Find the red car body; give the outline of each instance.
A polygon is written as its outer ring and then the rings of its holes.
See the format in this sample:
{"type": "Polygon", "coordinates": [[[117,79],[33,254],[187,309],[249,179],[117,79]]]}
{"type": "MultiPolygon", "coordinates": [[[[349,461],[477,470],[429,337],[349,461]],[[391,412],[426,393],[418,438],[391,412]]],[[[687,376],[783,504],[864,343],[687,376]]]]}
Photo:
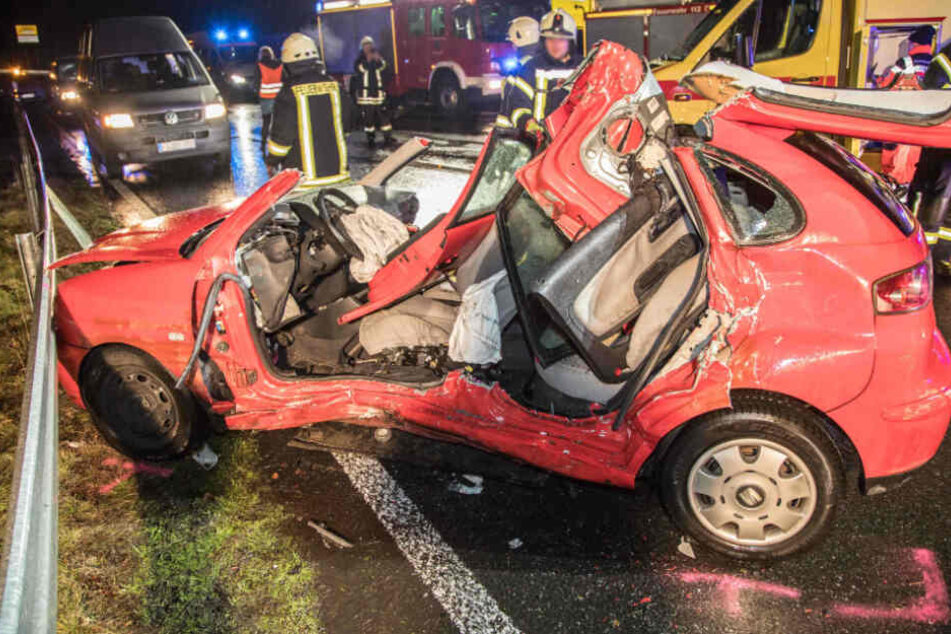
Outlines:
{"type": "MultiPolygon", "coordinates": [[[[438,386],[423,388],[367,378],[290,378],[275,373],[263,357],[249,325],[249,303],[237,284],[225,284],[216,302],[214,323],[201,347],[221,368],[234,399],[215,400],[198,372],[189,379],[188,387],[233,429],[279,429],[335,420],[375,426],[394,426],[499,452],[568,476],[633,488],[640,469],[666,436],[706,413],[731,408],[731,397],[741,390],[781,395],[817,412],[853,447],[866,480],[902,473],[920,466],[935,454],[951,419],[951,354],[936,326],[928,285],[910,311],[881,312],[875,303],[904,297],[880,298],[876,282],[930,263],[925,238],[914,220],[908,234],[842,177],[787,141],[798,129],[951,146],[951,122],[886,121],[869,114],[846,115],[785,104],[751,92],[720,109],[707,119],[708,139],[671,146],[700,213],[708,243],[708,308],[721,317],[720,344],[697,355],[677,356],[639,391],[620,422],[614,412],[595,412],[586,419],[568,418],[530,409],[512,399],[499,385],[473,379],[464,369],[452,370],[438,386]],[[700,156],[721,156],[775,180],[798,200],[806,217],[795,233],[762,245],[743,243],[726,216],[700,156]]],[[[236,273],[235,250],[241,236],[274,203],[294,187],[298,174],[284,171],[242,203],[170,214],[103,237],[91,249],[66,257],[55,266],[84,262],[124,262],[61,282],[56,308],[60,384],[79,405],[84,358],[96,347],[119,343],[145,352],[178,377],[187,364],[209,286],[221,273],[236,273]],[[178,253],[185,238],[219,218],[222,222],[188,259],[178,253]]],[[[570,98],[547,122],[554,140],[517,174],[520,182],[568,236],[582,237],[627,199],[577,160],[591,131],[602,124],[622,97],[650,89],[653,81],[639,57],[620,47],[606,44],[576,82],[570,98]]],[[[452,223],[466,192],[451,211],[374,276],[364,305],[340,320],[352,322],[420,289],[441,267],[464,257],[492,227],[492,215],[454,227],[452,223]]],[[[620,145],[640,139],[649,127],[639,110],[620,145]]],[[[465,190],[474,186],[478,165],[465,190]]]]}

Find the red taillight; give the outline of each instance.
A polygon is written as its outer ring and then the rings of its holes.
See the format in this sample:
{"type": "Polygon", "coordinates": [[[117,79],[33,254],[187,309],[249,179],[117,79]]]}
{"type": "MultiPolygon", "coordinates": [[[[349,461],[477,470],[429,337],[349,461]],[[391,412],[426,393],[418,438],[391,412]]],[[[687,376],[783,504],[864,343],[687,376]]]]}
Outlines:
{"type": "Polygon", "coordinates": [[[928,304],[932,294],[932,277],[931,262],[930,258],[911,268],[883,278],[875,282],[873,286],[873,295],[876,313],[902,313],[917,310],[928,304]]]}

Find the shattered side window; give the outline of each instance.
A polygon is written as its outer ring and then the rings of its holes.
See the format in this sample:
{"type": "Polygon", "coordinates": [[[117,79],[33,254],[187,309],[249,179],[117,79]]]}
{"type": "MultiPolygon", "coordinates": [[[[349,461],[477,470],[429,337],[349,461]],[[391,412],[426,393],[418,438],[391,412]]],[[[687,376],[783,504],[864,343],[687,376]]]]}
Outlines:
{"type": "Polygon", "coordinates": [[[769,182],[766,178],[727,158],[703,151],[697,154],[708,180],[719,197],[724,215],[736,234],[737,241],[742,244],[760,244],[776,242],[790,238],[798,233],[804,225],[804,216],[798,203],[792,199],[792,195],[776,184],[769,182]]]}

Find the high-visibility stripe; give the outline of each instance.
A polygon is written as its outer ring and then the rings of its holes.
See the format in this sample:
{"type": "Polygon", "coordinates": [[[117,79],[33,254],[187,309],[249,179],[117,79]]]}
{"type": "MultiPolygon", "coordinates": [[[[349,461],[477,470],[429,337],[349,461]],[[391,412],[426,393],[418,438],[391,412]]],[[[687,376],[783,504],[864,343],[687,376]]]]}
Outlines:
{"type": "Polygon", "coordinates": [[[313,151],[313,139],[311,127],[308,95],[299,92],[296,96],[298,121],[298,134],[302,165],[302,170],[307,178],[312,178],[316,177],[316,172],[313,151]]]}
{"type": "Polygon", "coordinates": [[[341,110],[339,86],[333,81],[333,89],[330,93],[331,97],[333,112],[335,132],[338,149],[339,163],[340,173],[349,177],[347,166],[347,150],[346,141],[343,135],[343,128],[341,120],[341,110]]]}
{"type": "Polygon", "coordinates": [[[308,189],[342,182],[350,179],[348,172],[334,175],[320,178],[306,179],[302,179],[294,189],[308,189]]]}
{"type": "Polygon", "coordinates": [[[941,227],[938,232],[938,237],[942,240],[951,241],[951,229],[945,228],[946,227],[941,227]]]}
{"type": "Polygon", "coordinates": [[[534,90],[525,80],[520,77],[516,76],[510,77],[510,82],[516,87],[523,91],[523,92],[530,100],[534,100],[534,90]]]}
{"type": "Polygon", "coordinates": [[[536,78],[536,90],[534,104],[534,117],[536,121],[542,121],[545,117],[545,109],[547,98],[547,88],[548,82],[546,77],[540,72],[536,78]]]}
{"type": "Polygon", "coordinates": [[[387,132],[392,130],[392,124],[389,124],[389,123],[384,125],[380,126],[380,130],[384,132],[387,132]]]}
{"type": "Polygon", "coordinates": [[[267,143],[267,149],[269,154],[280,157],[285,157],[289,152],[292,146],[286,146],[276,143],[273,139],[269,139],[267,143]]]}
{"type": "Polygon", "coordinates": [[[496,126],[505,127],[513,127],[512,121],[503,115],[499,114],[496,118],[495,123],[496,126]]]}
{"type": "Polygon", "coordinates": [[[375,132],[376,128],[373,126],[366,126],[365,125],[364,130],[367,133],[371,133],[375,132]]]}
{"type": "Polygon", "coordinates": [[[938,243],[939,237],[938,233],[925,232],[926,241],[928,245],[933,245],[938,243]]]}
{"type": "Polygon", "coordinates": [[[358,105],[382,105],[385,99],[384,95],[379,97],[358,97],[357,102],[358,105]]]}
{"type": "Polygon", "coordinates": [[[937,63],[942,69],[945,72],[947,80],[945,85],[951,85],[951,60],[943,53],[941,53],[935,57],[934,57],[933,61],[937,63]]]}
{"type": "Polygon", "coordinates": [[[524,116],[531,116],[531,111],[526,108],[517,108],[512,112],[511,122],[513,126],[518,126],[520,119],[524,116]]]}

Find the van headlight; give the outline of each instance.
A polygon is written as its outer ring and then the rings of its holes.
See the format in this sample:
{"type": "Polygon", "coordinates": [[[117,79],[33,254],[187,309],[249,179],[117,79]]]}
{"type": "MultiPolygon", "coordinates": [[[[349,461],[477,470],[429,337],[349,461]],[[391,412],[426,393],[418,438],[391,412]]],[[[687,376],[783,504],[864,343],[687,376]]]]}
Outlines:
{"type": "Polygon", "coordinates": [[[61,98],[65,101],[71,101],[78,100],[79,96],[75,90],[66,90],[61,93],[61,98]]]}
{"type": "Polygon", "coordinates": [[[227,111],[223,103],[213,103],[205,106],[204,112],[204,116],[206,120],[218,118],[225,116],[227,111]]]}
{"type": "Polygon", "coordinates": [[[134,125],[133,120],[131,115],[127,113],[117,113],[113,114],[108,114],[103,117],[103,123],[104,127],[113,129],[126,128],[130,128],[134,125]]]}
{"type": "Polygon", "coordinates": [[[245,77],[241,75],[237,74],[232,74],[229,78],[232,84],[239,85],[244,85],[247,81],[245,77]]]}

